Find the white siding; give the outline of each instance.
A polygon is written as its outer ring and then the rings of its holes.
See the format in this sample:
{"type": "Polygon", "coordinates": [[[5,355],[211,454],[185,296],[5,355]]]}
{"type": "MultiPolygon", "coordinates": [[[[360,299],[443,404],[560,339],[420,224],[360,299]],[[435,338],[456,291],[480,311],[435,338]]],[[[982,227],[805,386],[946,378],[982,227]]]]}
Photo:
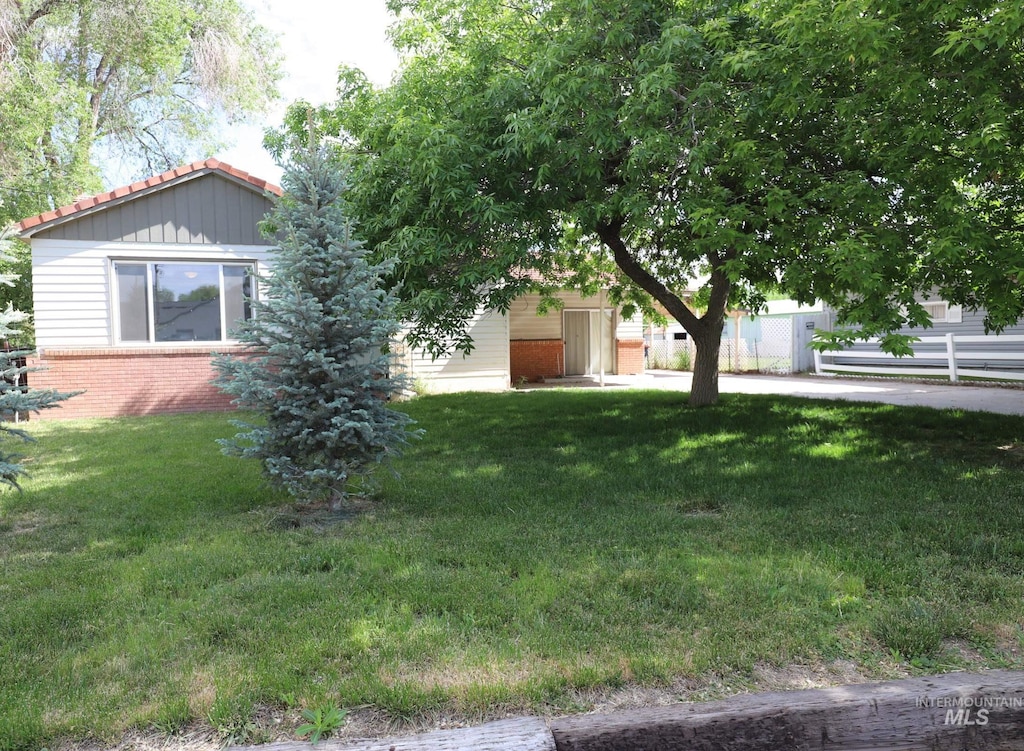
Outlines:
{"type": "MultiPolygon", "coordinates": [[[[538,315],[537,310],[542,296],[535,294],[526,294],[515,300],[509,310],[510,338],[516,340],[562,339],[562,310],[552,309],[543,315],[538,315]]],[[[586,297],[575,291],[559,291],[556,296],[563,301],[565,310],[579,309],[596,310],[602,308],[613,309],[604,294],[586,297]]],[[[639,315],[627,320],[621,319],[616,310],[616,339],[642,339],[643,322],[639,315]]]]}
{"type": "Polygon", "coordinates": [[[407,373],[417,385],[432,393],[445,393],[476,390],[503,390],[509,388],[510,380],[508,317],[494,311],[480,311],[469,323],[469,333],[474,343],[474,348],[468,356],[455,352],[434,360],[426,351],[407,349],[403,358],[407,373]]]}
{"type": "Polygon", "coordinates": [[[110,259],[222,261],[233,260],[256,260],[261,274],[267,273],[267,248],[262,246],[235,246],[229,247],[194,245],[115,243],[97,243],[76,241],[32,239],[32,265],[36,339],[38,348],[79,348],[115,346],[111,322],[110,259]]]}
{"type": "MultiPolygon", "coordinates": [[[[508,312],[510,335],[511,339],[524,340],[562,339],[562,312],[558,309],[552,309],[543,315],[537,314],[537,307],[541,299],[540,295],[532,294],[526,294],[514,300],[508,312]]],[[[581,304],[574,307],[583,307],[581,304]]]]}
{"type": "Polygon", "coordinates": [[[641,312],[637,311],[632,318],[619,318],[616,328],[616,338],[619,340],[638,340],[643,338],[643,320],[641,312]]]}

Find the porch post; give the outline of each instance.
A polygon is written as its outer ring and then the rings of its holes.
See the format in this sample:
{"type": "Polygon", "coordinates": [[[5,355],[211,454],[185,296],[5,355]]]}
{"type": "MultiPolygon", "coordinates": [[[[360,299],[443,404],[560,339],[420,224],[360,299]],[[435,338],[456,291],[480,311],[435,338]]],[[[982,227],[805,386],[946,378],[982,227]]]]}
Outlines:
{"type": "Polygon", "coordinates": [[[599,314],[599,366],[600,370],[599,381],[599,386],[604,388],[605,382],[604,343],[604,292],[602,288],[599,294],[600,309],[599,314]]]}

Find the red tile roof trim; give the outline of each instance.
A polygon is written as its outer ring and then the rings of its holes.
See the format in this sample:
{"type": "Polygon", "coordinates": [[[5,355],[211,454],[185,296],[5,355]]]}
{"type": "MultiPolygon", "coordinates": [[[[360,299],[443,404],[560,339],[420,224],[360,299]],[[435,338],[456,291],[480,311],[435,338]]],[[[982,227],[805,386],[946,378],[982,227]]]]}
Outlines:
{"type": "Polygon", "coordinates": [[[64,206],[21,221],[17,226],[18,232],[24,232],[40,225],[70,216],[102,204],[170,182],[186,175],[205,170],[218,171],[280,197],[283,192],[280,187],[216,159],[211,158],[172,169],[158,175],[90,197],[83,198],[70,205],[64,206]]]}

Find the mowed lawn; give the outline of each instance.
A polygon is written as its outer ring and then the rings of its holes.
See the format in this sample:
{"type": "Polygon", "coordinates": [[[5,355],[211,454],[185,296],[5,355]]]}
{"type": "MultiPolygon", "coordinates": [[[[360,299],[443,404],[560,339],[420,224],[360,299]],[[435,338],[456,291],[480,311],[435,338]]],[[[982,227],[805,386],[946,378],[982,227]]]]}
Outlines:
{"type": "Polygon", "coordinates": [[[718,407],[692,412],[676,392],[588,391],[427,396],[404,405],[425,431],[371,500],[338,524],[300,524],[285,496],[264,486],[253,463],[220,455],[214,439],[234,433],[225,414],[31,424],[38,441],[24,494],[0,494],[0,749],[30,749],[68,738],[114,739],[133,726],[171,733],[199,719],[234,740],[261,740],[253,709],[370,705],[399,720],[452,711],[471,719],[511,711],[560,713],[587,709],[582,697],[621,686],[709,686],[709,693],[756,688],[765,669],[854,663],[865,677],[969,667],[1024,667],[1024,422],[1017,417],[726,394],[718,407]]]}

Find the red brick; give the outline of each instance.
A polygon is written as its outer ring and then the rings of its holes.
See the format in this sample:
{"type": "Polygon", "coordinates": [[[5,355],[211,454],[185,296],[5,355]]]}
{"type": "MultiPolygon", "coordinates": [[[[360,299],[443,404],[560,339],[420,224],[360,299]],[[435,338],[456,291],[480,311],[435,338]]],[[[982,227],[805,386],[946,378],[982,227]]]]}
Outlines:
{"type": "Polygon", "coordinates": [[[637,340],[617,340],[616,344],[617,366],[617,374],[622,375],[632,375],[644,373],[644,342],[641,338],[637,340]]]}
{"type": "Polygon", "coordinates": [[[564,351],[562,339],[547,339],[545,340],[510,340],[510,360],[511,380],[514,385],[523,377],[530,382],[564,375],[564,351]]]}
{"type": "Polygon", "coordinates": [[[219,391],[211,382],[215,374],[210,350],[124,350],[108,349],[86,350],[59,350],[49,349],[40,357],[30,359],[29,366],[46,368],[28,375],[32,388],[52,388],[63,391],[86,390],[58,408],[44,411],[33,419],[65,419],[79,417],[108,417],[205,411],[227,411],[233,409],[229,396],[219,391]]]}

